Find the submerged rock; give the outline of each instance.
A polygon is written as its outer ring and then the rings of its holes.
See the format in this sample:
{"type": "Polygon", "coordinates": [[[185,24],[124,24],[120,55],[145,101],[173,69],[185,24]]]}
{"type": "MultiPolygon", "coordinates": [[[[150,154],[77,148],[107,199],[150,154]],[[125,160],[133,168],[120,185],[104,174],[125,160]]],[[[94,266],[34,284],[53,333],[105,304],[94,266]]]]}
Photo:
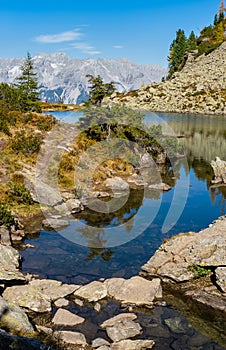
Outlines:
{"type": "Polygon", "coordinates": [[[52,320],[52,323],[55,325],[68,326],[72,326],[72,327],[83,323],[85,320],[85,319],[72,313],[67,310],[63,309],[58,309],[52,320]]]}
{"type": "Polygon", "coordinates": [[[134,337],[140,334],[142,329],[139,323],[133,321],[138,317],[134,314],[130,314],[128,313],[126,314],[120,314],[108,320],[101,324],[101,328],[106,328],[106,331],[109,337],[112,341],[117,342],[121,340],[124,340],[129,338],[134,337]]]}

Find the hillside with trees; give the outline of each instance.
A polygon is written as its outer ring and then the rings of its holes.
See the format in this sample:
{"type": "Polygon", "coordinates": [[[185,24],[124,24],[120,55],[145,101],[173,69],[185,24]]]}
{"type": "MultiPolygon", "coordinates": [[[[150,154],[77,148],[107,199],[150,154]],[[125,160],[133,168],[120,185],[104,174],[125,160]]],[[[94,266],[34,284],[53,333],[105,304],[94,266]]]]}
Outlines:
{"type": "Polygon", "coordinates": [[[180,29],[176,32],[176,38],[172,42],[170,46],[170,50],[168,58],[169,66],[168,79],[172,77],[174,73],[181,70],[184,66],[186,62],[189,52],[193,53],[195,57],[197,57],[203,54],[208,54],[221,45],[226,39],[226,19],[223,12],[215,15],[213,25],[210,25],[203,28],[198,36],[195,35],[194,31],[191,32],[187,39],[184,30],[180,29]]]}

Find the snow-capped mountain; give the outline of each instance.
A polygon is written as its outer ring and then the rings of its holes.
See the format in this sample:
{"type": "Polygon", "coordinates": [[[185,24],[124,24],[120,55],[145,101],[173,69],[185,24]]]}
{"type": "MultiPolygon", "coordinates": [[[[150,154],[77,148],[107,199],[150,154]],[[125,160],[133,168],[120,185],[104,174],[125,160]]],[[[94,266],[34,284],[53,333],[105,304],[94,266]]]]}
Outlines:
{"type": "MultiPolygon", "coordinates": [[[[41,98],[43,101],[56,102],[60,100],[66,103],[81,103],[87,99],[89,90],[86,75],[90,74],[95,76],[100,75],[105,83],[114,80],[117,91],[122,92],[140,88],[142,84],[147,85],[154,81],[159,82],[163,76],[167,73],[163,67],[149,64],[145,65],[138,65],[126,59],[112,60],[114,59],[71,59],[64,53],[59,52],[51,54],[40,54],[33,57],[33,62],[40,86],[41,98]]],[[[0,82],[15,83],[20,73],[20,68],[24,61],[23,59],[0,59],[0,82]]]]}

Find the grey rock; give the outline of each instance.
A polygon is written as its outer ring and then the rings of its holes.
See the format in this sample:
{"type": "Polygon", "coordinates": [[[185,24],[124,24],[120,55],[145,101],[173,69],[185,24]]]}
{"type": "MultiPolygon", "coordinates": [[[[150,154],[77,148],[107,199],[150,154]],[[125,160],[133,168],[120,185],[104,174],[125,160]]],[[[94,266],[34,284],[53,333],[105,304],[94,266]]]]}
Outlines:
{"type": "Polygon", "coordinates": [[[4,292],[3,295],[5,299],[16,303],[22,307],[27,308],[33,311],[41,313],[51,311],[51,302],[71,294],[80,286],[74,285],[63,285],[62,282],[57,281],[53,280],[43,280],[32,280],[28,285],[24,286],[15,286],[7,288],[4,292]]]}
{"type": "Polygon", "coordinates": [[[41,313],[46,312],[50,312],[51,310],[51,299],[48,295],[43,294],[36,289],[28,285],[24,286],[16,286],[10,287],[5,290],[3,294],[3,297],[8,301],[15,303],[24,308],[29,309],[33,311],[41,313]]]}
{"type": "Polygon", "coordinates": [[[54,333],[54,337],[68,344],[81,345],[87,345],[87,342],[85,337],[82,333],[69,331],[55,331],[54,333]]]}
{"type": "Polygon", "coordinates": [[[0,327],[5,328],[14,334],[28,336],[34,336],[35,333],[33,327],[29,321],[27,316],[25,312],[18,306],[14,304],[9,302],[5,302],[5,309],[0,318],[0,327]]]}
{"type": "Polygon", "coordinates": [[[100,282],[96,281],[95,281],[81,287],[75,291],[74,296],[83,299],[87,300],[90,302],[94,302],[102,299],[106,297],[107,295],[107,290],[106,285],[100,282]]]}
{"type": "Polygon", "coordinates": [[[2,226],[0,228],[0,233],[1,243],[2,245],[11,246],[11,242],[10,233],[9,231],[6,227],[2,226]]]}
{"type": "Polygon", "coordinates": [[[106,331],[109,337],[115,342],[117,342],[121,340],[130,338],[139,335],[141,332],[141,326],[137,323],[133,321],[138,317],[135,314],[125,313],[116,316],[112,318],[107,320],[101,324],[101,328],[106,328],[106,331]]]}
{"type": "Polygon", "coordinates": [[[5,313],[6,310],[7,312],[8,306],[8,305],[6,301],[7,300],[4,300],[0,295],[0,318],[1,320],[1,316],[5,313]]]}
{"type": "Polygon", "coordinates": [[[125,320],[130,320],[132,321],[138,318],[137,317],[134,313],[122,313],[109,319],[105,321],[101,324],[101,328],[104,328],[113,326],[118,323],[120,323],[125,320]]]}
{"type": "Polygon", "coordinates": [[[115,299],[125,303],[131,303],[141,307],[143,305],[148,306],[152,306],[155,299],[158,299],[162,297],[162,290],[159,278],[149,281],[139,276],[135,276],[127,280],[120,278],[114,278],[106,280],[104,283],[106,285],[108,292],[108,296],[115,299]]]}
{"type": "Polygon", "coordinates": [[[213,169],[214,173],[214,181],[213,179],[212,183],[222,183],[226,184],[226,161],[221,160],[219,157],[218,158],[217,156],[215,161],[211,161],[211,165],[213,169]]]}
{"type": "Polygon", "coordinates": [[[106,327],[106,330],[107,334],[109,337],[113,342],[117,342],[121,340],[126,340],[124,339],[132,338],[141,334],[142,329],[140,325],[140,324],[128,319],[128,320],[125,319],[120,322],[115,324],[115,325],[110,327],[106,327]]]}
{"type": "Polygon", "coordinates": [[[80,200],[76,199],[70,199],[65,202],[67,203],[65,203],[69,211],[73,214],[80,212],[85,209],[84,208],[84,207],[80,200]]]}
{"type": "Polygon", "coordinates": [[[215,271],[216,279],[216,283],[221,289],[225,294],[226,292],[226,267],[218,267],[215,271]]]}
{"type": "Polygon", "coordinates": [[[69,301],[68,300],[64,298],[59,298],[61,299],[56,300],[54,303],[55,306],[59,308],[62,307],[67,306],[69,305],[69,301]]]}
{"type": "Polygon", "coordinates": [[[39,333],[43,333],[50,336],[53,334],[53,330],[51,328],[43,326],[37,325],[36,324],[36,328],[39,333]]]}
{"type": "Polygon", "coordinates": [[[123,340],[119,342],[115,343],[112,344],[111,347],[112,350],[142,350],[151,349],[154,347],[155,343],[153,340],[131,340],[127,339],[129,340],[123,340]]]}
{"type": "Polygon", "coordinates": [[[17,250],[10,246],[6,246],[0,245],[0,257],[1,255],[0,264],[0,282],[6,283],[9,281],[24,281],[25,283],[25,278],[21,272],[19,270],[19,264],[21,259],[19,254],[17,250]]]}
{"type": "Polygon", "coordinates": [[[52,320],[52,323],[55,325],[68,326],[72,326],[72,327],[83,323],[85,320],[85,319],[70,312],[70,311],[63,309],[58,309],[52,320]]]}
{"type": "Polygon", "coordinates": [[[174,318],[166,319],[165,318],[165,323],[169,328],[171,332],[179,334],[184,334],[186,333],[186,329],[180,317],[172,317],[174,318]]]}
{"type": "Polygon", "coordinates": [[[119,191],[128,191],[129,189],[129,184],[125,181],[119,177],[113,177],[115,178],[110,178],[106,179],[105,184],[108,187],[114,191],[114,190],[119,191]]]}
{"type": "Polygon", "coordinates": [[[94,348],[98,348],[102,346],[110,346],[110,343],[106,340],[102,338],[97,338],[93,340],[92,343],[92,347],[94,348]]]}
{"type": "Polygon", "coordinates": [[[145,273],[152,276],[158,276],[167,281],[173,280],[179,282],[192,280],[195,276],[195,272],[190,269],[189,266],[196,265],[200,265],[201,267],[210,266],[218,267],[226,264],[225,245],[226,217],[223,217],[215,222],[208,228],[196,233],[194,232],[190,232],[186,234],[180,234],[170,239],[159,248],[154,255],[142,268],[145,273]]]}
{"type": "Polygon", "coordinates": [[[41,280],[32,280],[29,284],[32,288],[36,289],[42,293],[49,296],[50,297],[52,301],[54,301],[60,298],[63,298],[72,294],[81,286],[78,285],[70,284],[62,284],[62,282],[54,280],[43,279],[41,280]]]}

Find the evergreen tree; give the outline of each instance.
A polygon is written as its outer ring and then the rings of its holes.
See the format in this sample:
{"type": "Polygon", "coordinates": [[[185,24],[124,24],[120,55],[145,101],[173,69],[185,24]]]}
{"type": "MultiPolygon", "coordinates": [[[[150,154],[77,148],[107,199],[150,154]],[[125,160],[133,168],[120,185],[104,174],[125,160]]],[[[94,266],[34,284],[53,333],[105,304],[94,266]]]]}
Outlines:
{"type": "Polygon", "coordinates": [[[170,78],[174,73],[182,68],[185,62],[185,54],[187,47],[187,39],[183,30],[179,29],[176,33],[176,39],[174,39],[170,46],[170,53],[168,57],[169,65],[169,71],[168,78],[170,78]]]}
{"type": "Polygon", "coordinates": [[[90,84],[92,84],[88,87],[90,88],[89,98],[86,104],[89,105],[93,104],[94,105],[101,105],[101,103],[103,99],[105,96],[109,96],[115,91],[114,82],[107,83],[103,83],[103,81],[99,74],[96,78],[92,75],[89,74],[85,76],[88,78],[90,84]]]}
{"type": "Polygon", "coordinates": [[[195,50],[197,47],[197,39],[194,33],[194,31],[192,31],[189,36],[187,42],[187,49],[188,51],[195,50]]]}
{"type": "Polygon", "coordinates": [[[32,63],[32,58],[29,52],[28,52],[24,63],[21,67],[21,75],[18,79],[18,83],[17,85],[18,89],[24,93],[27,97],[27,99],[33,102],[35,102],[39,101],[39,91],[37,75],[34,71],[33,62],[32,63]]]}

